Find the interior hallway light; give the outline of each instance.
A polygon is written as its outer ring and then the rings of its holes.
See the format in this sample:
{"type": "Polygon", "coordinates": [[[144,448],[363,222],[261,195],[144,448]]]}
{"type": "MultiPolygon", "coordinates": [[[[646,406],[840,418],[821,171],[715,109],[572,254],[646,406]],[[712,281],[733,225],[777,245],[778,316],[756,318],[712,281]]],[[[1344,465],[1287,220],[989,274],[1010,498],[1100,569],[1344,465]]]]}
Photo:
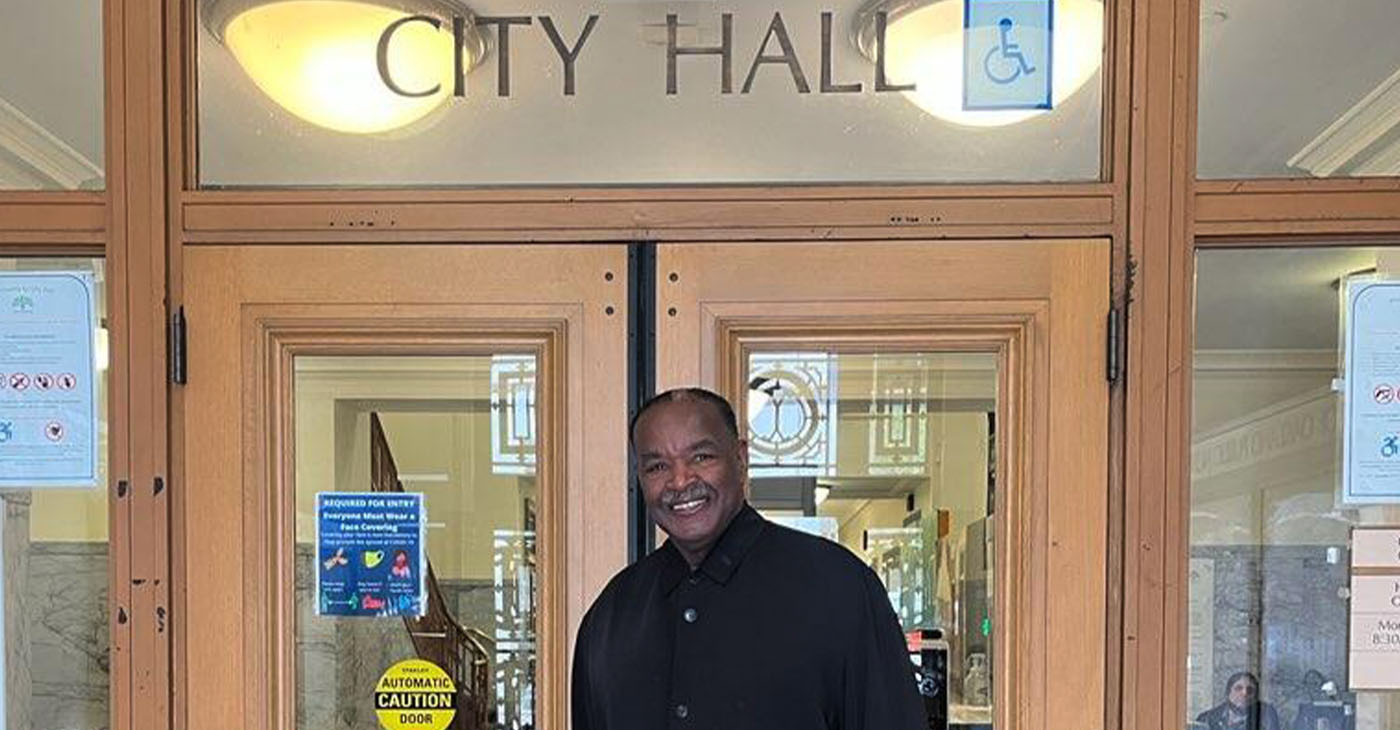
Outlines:
{"type": "MultiPolygon", "coordinates": [[[[204,0],[201,10],[204,24],[227,48],[256,85],[275,102],[298,117],[323,128],[354,134],[382,133],[407,127],[443,106],[453,93],[455,74],[453,16],[471,17],[467,9],[437,0],[204,0]],[[397,94],[386,85],[379,71],[378,50],[381,37],[393,22],[418,14],[438,19],[440,28],[426,22],[407,22],[393,32],[387,47],[387,67],[399,88],[417,92],[437,88],[433,93],[413,97],[397,94]]],[[[486,52],[486,41],[473,23],[463,37],[463,74],[479,63],[486,52]]]]}
{"type": "Polygon", "coordinates": [[[855,31],[856,44],[867,58],[875,59],[875,12],[888,13],[886,68],[892,83],[914,83],[918,88],[903,95],[926,112],[954,124],[975,127],[994,127],[1017,123],[1051,111],[1081,88],[1103,64],[1104,13],[1102,0],[1054,0],[1052,54],[1052,110],[963,110],[963,26],[964,0],[884,0],[869,6],[859,14],[855,31]]]}

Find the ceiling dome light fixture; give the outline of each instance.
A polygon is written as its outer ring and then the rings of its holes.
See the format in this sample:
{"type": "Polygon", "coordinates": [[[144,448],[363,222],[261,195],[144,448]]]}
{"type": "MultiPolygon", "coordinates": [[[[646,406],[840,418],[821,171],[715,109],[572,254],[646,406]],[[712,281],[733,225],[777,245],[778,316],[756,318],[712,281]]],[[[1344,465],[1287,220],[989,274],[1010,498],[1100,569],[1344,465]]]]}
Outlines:
{"type": "MultiPolygon", "coordinates": [[[[916,83],[916,90],[902,93],[925,112],[954,124],[976,127],[1006,126],[1052,111],[1048,110],[963,110],[963,29],[965,0],[876,0],[862,9],[855,20],[854,41],[864,56],[876,59],[876,13],[887,13],[886,46],[886,70],[892,84],[916,83]]],[[[1103,4],[1101,0],[1053,0],[1054,22],[1052,88],[1052,110],[1080,89],[1099,69],[1103,55],[1103,4]]]]}
{"type": "Polygon", "coordinates": [[[256,85],[280,106],[305,121],[327,129],[352,134],[382,133],[407,127],[441,107],[453,93],[455,76],[453,16],[468,18],[463,38],[462,74],[481,62],[487,51],[487,43],[465,8],[440,0],[202,0],[201,12],[204,25],[225,45],[256,85]],[[416,15],[429,16],[441,22],[438,28],[427,22],[409,22],[396,29],[387,46],[387,70],[402,90],[437,90],[420,96],[406,96],[389,89],[381,75],[377,59],[381,36],[396,21],[416,15]]]}

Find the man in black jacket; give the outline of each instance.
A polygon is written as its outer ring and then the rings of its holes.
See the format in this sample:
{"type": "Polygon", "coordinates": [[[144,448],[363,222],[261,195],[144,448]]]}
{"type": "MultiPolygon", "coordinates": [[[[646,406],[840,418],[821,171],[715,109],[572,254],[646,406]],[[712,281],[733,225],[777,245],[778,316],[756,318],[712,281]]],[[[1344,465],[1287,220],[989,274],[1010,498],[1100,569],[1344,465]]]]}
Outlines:
{"type": "Polygon", "coordinates": [[[658,730],[662,728],[709,728],[715,730],[916,730],[927,727],[903,636],[883,586],[871,569],[841,545],[768,523],[745,500],[748,444],[740,438],[733,410],[721,396],[701,389],[678,389],[653,397],[636,415],[630,431],[648,514],[670,537],[661,548],[615,576],[584,617],[575,650],[572,693],[573,730],[658,730]]]}

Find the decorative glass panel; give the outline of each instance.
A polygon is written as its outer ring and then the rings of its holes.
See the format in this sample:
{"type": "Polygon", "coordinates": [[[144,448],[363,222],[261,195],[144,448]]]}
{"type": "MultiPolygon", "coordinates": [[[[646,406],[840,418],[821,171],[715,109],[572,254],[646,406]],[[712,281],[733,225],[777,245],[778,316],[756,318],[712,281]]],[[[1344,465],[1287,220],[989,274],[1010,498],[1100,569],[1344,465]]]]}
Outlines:
{"type": "Polygon", "coordinates": [[[494,473],[530,475],[534,473],[536,438],[535,429],[535,358],[531,356],[493,356],[491,367],[492,421],[492,461],[494,473]]]}
{"type": "Polygon", "coordinates": [[[494,609],[495,621],[494,636],[496,645],[494,670],[495,704],[499,714],[518,713],[524,726],[535,713],[536,616],[534,600],[536,585],[535,517],[533,505],[528,502],[524,505],[526,530],[495,530],[493,543],[494,609]]]}
{"type": "Polygon", "coordinates": [[[869,470],[871,474],[923,474],[927,466],[927,406],[929,394],[927,365],[921,360],[874,355],[870,404],[869,470]]]}
{"type": "Polygon", "coordinates": [[[750,473],[763,476],[826,476],[834,474],[837,443],[834,384],[836,372],[835,356],[824,353],[755,354],[750,361],[748,435],[750,446],[750,473]]]}

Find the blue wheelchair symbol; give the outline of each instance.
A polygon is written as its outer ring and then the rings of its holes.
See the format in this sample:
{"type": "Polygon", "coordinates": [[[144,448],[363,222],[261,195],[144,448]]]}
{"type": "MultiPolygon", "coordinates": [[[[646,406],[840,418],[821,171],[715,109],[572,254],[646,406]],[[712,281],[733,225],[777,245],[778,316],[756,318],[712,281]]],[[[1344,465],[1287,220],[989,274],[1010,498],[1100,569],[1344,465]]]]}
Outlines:
{"type": "Polygon", "coordinates": [[[988,78],[995,83],[1002,85],[1011,84],[1023,75],[1030,75],[1036,71],[1021,51],[1019,45],[1009,40],[1014,23],[1010,18],[1004,17],[998,22],[1000,38],[999,43],[990,49],[984,58],[983,67],[988,78]]]}
{"type": "Polygon", "coordinates": [[[1400,453],[1400,436],[1394,435],[1390,435],[1383,437],[1381,448],[1381,454],[1383,458],[1392,458],[1400,453]]]}
{"type": "Polygon", "coordinates": [[[7,443],[13,439],[13,423],[9,421],[0,422],[0,443],[7,443]]]}

